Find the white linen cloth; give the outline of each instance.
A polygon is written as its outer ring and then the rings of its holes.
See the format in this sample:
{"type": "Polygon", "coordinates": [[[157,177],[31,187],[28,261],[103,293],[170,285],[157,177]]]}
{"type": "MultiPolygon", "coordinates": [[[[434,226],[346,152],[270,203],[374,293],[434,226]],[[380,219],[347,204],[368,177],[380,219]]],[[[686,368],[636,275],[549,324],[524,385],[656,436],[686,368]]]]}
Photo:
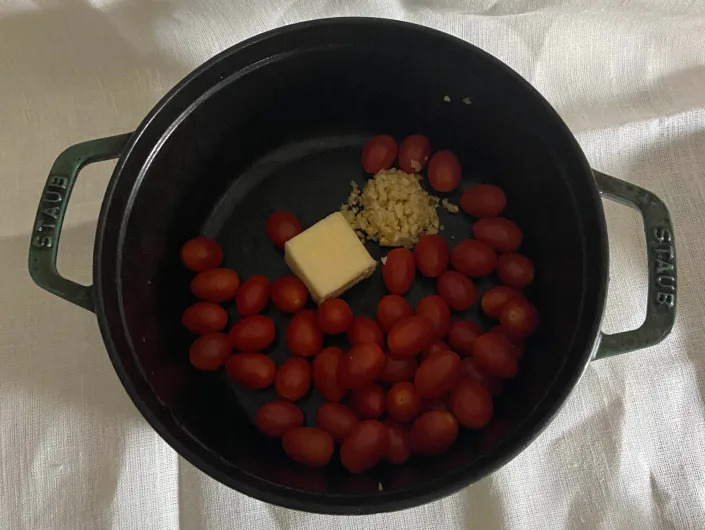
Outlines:
{"type": "MultiPolygon", "coordinates": [[[[445,529],[522,529],[705,528],[705,163],[705,3],[701,0],[382,0],[356,1],[160,0],[0,0],[0,528],[114,528],[445,529]],[[106,355],[94,316],[33,286],[26,265],[30,229],[41,189],[55,156],[69,144],[132,130],[165,92],[196,66],[225,48],[261,31],[310,18],[361,15],[402,19],[438,28],[482,47],[525,76],[556,108],[576,135],[594,167],[655,192],[669,205],[676,228],[679,270],[679,314],[673,333],[659,346],[592,364],[557,418],[531,446],[500,471],[451,497],[409,511],[366,517],[332,517],[300,513],[264,504],[225,488],[184,461],[155,434],[133,406],[119,382],[106,355]]],[[[638,215],[626,207],[607,203],[613,277],[604,329],[614,331],[638,326],[644,316],[646,276],[645,246],[638,215]]],[[[93,237],[97,215],[112,164],[105,163],[86,169],[72,198],[60,252],[60,271],[72,278],[90,283],[93,237]]]]}

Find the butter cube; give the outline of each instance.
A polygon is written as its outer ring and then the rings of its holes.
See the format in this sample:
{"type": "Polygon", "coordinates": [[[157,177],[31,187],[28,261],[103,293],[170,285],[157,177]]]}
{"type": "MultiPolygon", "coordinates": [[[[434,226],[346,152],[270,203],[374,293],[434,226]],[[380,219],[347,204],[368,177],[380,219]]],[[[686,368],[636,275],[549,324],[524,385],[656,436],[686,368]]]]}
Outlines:
{"type": "Polygon", "coordinates": [[[330,298],[336,297],[373,273],[377,265],[346,220],[341,213],[337,212],[328,216],[285,243],[285,261],[295,275],[305,283],[313,299],[318,303],[330,298]]]}

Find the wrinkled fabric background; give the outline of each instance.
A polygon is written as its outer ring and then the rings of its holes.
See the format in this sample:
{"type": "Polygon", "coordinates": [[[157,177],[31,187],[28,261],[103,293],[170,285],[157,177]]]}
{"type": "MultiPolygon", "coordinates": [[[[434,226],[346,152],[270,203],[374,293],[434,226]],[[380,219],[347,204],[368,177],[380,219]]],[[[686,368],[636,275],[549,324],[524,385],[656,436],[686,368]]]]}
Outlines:
{"type": "MultiPolygon", "coordinates": [[[[705,528],[705,287],[705,4],[700,0],[504,0],[257,1],[253,0],[0,0],[0,528],[131,528],[428,529],[705,528]],[[259,32],[305,19],[344,15],[369,15],[408,20],[434,27],[468,40],[500,58],[535,85],[567,121],[594,167],[654,191],[669,205],[676,227],[679,268],[679,315],[672,335],[659,346],[593,364],[554,422],[526,451],[497,473],[455,495],[422,507],[388,515],[354,518],[309,515],[266,505],[223,487],[178,457],[141,418],[122,388],[105,353],[94,316],[33,286],[26,271],[29,232],[43,183],[56,154],[72,143],[132,130],[161,96],[193,68],[223,49],[259,32]]],[[[645,311],[646,262],[643,236],[637,212],[606,202],[611,248],[611,285],[604,330],[617,331],[639,326],[645,311]]],[[[62,237],[59,269],[71,278],[91,282],[91,256],[96,219],[112,165],[105,162],[85,170],[74,193],[62,237]]]]}

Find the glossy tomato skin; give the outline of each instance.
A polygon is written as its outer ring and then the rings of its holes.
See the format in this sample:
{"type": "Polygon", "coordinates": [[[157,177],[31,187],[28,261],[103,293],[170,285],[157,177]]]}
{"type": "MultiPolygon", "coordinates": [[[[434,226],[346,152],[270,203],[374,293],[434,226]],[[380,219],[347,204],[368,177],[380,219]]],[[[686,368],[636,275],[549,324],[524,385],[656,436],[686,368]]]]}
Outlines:
{"type": "Polygon", "coordinates": [[[311,371],[311,367],[307,361],[300,357],[291,357],[284,362],[277,370],[274,384],[278,395],[284,399],[294,402],[305,396],[310,391],[312,376],[311,371]]]}
{"type": "Polygon", "coordinates": [[[382,416],[386,409],[386,393],[378,384],[369,384],[352,390],[350,397],[350,404],[352,409],[360,419],[376,419],[382,416]]]}
{"type": "Polygon", "coordinates": [[[338,370],[341,359],[344,353],[339,347],[327,347],[320,351],[315,357],[312,364],[312,376],[314,385],[317,391],[327,400],[333,402],[339,401],[347,394],[347,389],[338,382],[338,370]]]}
{"type": "Polygon", "coordinates": [[[500,314],[500,323],[507,333],[518,338],[524,338],[528,337],[534,333],[538,327],[539,319],[538,312],[533,304],[525,300],[511,300],[504,305],[500,314]]]}
{"type": "Polygon", "coordinates": [[[439,340],[434,342],[433,342],[426,348],[424,350],[421,355],[421,360],[424,360],[429,357],[443,351],[451,349],[445,341],[439,340]]]}
{"type": "Polygon", "coordinates": [[[227,313],[220,305],[210,302],[199,302],[187,308],[182,315],[182,325],[191,332],[197,334],[213,333],[223,330],[227,324],[227,313]]]}
{"type": "Polygon", "coordinates": [[[417,134],[413,134],[406,137],[399,146],[398,155],[399,168],[406,173],[417,173],[423,169],[426,165],[430,154],[430,143],[427,137],[417,134]]]}
{"type": "Polygon", "coordinates": [[[388,335],[387,340],[388,347],[392,355],[400,357],[410,357],[418,354],[432,342],[434,335],[433,325],[429,319],[424,316],[415,315],[399,321],[393,326],[388,335]]]}
{"type": "Polygon", "coordinates": [[[457,437],[459,428],[458,421],[450,412],[438,410],[431,410],[423,414],[416,419],[413,424],[410,433],[411,448],[414,454],[425,455],[432,455],[441,454],[451,447],[457,437]]]}
{"type": "Polygon", "coordinates": [[[220,268],[208,269],[198,273],[193,279],[190,286],[192,292],[198,299],[217,303],[221,303],[229,300],[234,297],[239,286],[239,278],[236,272],[230,269],[220,268]]]}
{"type": "Polygon", "coordinates": [[[502,213],[506,206],[507,201],[506,196],[503,190],[496,186],[485,184],[479,184],[467,190],[461,195],[460,206],[467,213],[478,218],[493,217],[497,217],[502,213]]]}
{"type": "Polygon", "coordinates": [[[388,253],[385,261],[382,267],[382,273],[383,281],[388,291],[392,294],[403,295],[412,287],[414,280],[416,268],[413,254],[408,249],[402,248],[396,248],[388,253]]]}
{"type": "Polygon", "coordinates": [[[363,147],[362,156],[362,165],[365,172],[373,174],[385,169],[389,169],[393,164],[397,154],[397,145],[395,139],[388,135],[377,135],[369,139],[363,147]]]}
{"type": "Polygon", "coordinates": [[[272,319],[264,315],[254,315],[243,318],[234,324],[229,333],[229,338],[231,343],[234,348],[240,351],[253,352],[261,351],[269,347],[273,343],[275,336],[275,326],[272,319]]]}
{"type": "Polygon", "coordinates": [[[376,315],[378,324],[385,333],[389,332],[396,322],[413,314],[413,311],[410,304],[404,297],[397,295],[386,295],[378,301],[376,315]]]}
{"type": "Polygon", "coordinates": [[[417,304],[415,311],[416,315],[423,316],[427,318],[432,323],[433,331],[433,339],[438,342],[447,334],[450,328],[450,308],[444,299],[437,295],[430,295],[421,299],[417,304]]]}
{"type": "Polygon", "coordinates": [[[483,385],[477,381],[469,377],[460,381],[451,393],[449,402],[451,411],[461,425],[468,428],[475,429],[479,429],[487,425],[491,420],[493,416],[493,404],[491,395],[483,385]]]}
{"type": "Polygon", "coordinates": [[[466,320],[459,320],[452,323],[448,335],[448,343],[453,351],[465,356],[470,356],[472,353],[472,344],[483,332],[479,325],[474,322],[466,320]]]}
{"type": "Polygon", "coordinates": [[[386,408],[389,415],[392,419],[400,423],[408,423],[414,420],[418,416],[421,411],[422,403],[422,399],[412,382],[399,382],[392,386],[388,392],[386,398],[386,408]]]}
{"type": "Polygon", "coordinates": [[[514,222],[502,217],[492,217],[490,218],[482,218],[475,222],[473,226],[473,234],[476,239],[484,242],[496,251],[504,253],[515,252],[520,245],[523,238],[523,233],[514,222]]]}
{"type": "Polygon", "coordinates": [[[416,265],[419,271],[426,277],[433,278],[440,276],[442,272],[446,270],[449,262],[449,252],[448,245],[442,237],[436,234],[422,236],[416,246],[413,253],[416,265]]]}
{"type": "Polygon", "coordinates": [[[382,331],[378,324],[371,318],[364,316],[356,316],[348,328],[347,335],[348,340],[351,345],[370,343],[374,343],[380,346],[380,348],[384,346],[384,336],[382,331]]]}
{"type": "Polygon", "coordinates": [[[438,293],[446,302],[450,308],[456,311],[463,311],[469,309],[477,300],[477,289],[474,283],[468,278],[462,274],[456,271],[445,271],[438,277],[437,284],[437,289],[438,293]]]}
{"type": "Polygon", "coordinates": [[[271,296],[273,304],[281,311],[287,313],[295,313],[304,307],[308,299],[308,290],[305,285],[299,278],[290,275],[281,277],[274,282],[271,287],[271,296]]]}
{"type": "Polygon", "coordinates": [[[524,288],[531,284],[534,278],[534,265],[528,258],[522,255],[514,253],[511,253],[500,256],[498,262],[497,275],[504,284],[520,289],[524,288]]]}
{"type": "Polygon", "coordinates": [[[239,314],[243,316],[249,316],[258,314],[265,308],[269,300],[270,288],[270,281],[266,276],[259,274],[251,277],[240,286],[235,295],[235,305],[239,314]]]}
{"type": "Polygon", "coordinates": [[[350,430],[358,424],[360,420],[350,408],[339,403],[328,402],[321,405],[317,410],[316,416],[317,426],[331,434],[336,442],[341,443],[350,430]]]}
{"type": "Polygon", "coordinates": [[[282,439],[282,446],[286,454],[293,460],[305,466],[312,468],[321,468],[328,464],[333,454],[335,443],[333,437],[327,432],[321,429],[313,427],[299,427],[288,430],[284,435],[282,439]]]}
{"type": "Polygon", "coordinates": [[[225,363],[231,352],[231,347],[227,335],[220,333],[209,333],[199,337],[194,341],[189,350],[189,359],[192,365],[196,368],[203,371],[213,371],[218,369],[225,363]]]}
{"type": "Polygon", "coordinates": [[[500,378],[485,373],[477,364],[474,359],[467,357],[462,359],[463,365],[463,371],[464,375],[473,379],[480,383],[492,396],[500,396],[504,391],[504,386],[500,378]]]}
{"type": "Polygon", "coordinates": [[[301,409],[289,401],[279,400],[264,404],[259,408],[255,418],[255,422],[259,430],[268,437],[275,438],[281,438],[288,430],[302,426],[304,422],[304,415],[301,409]]]}
{"type": "Polygon", "coordinates": [[[462,374],[463,367],[459,356],[454,352],[447,350],[448,351],[438,353],[422,361],[415,375],[414,385],[419,396],[426,399],[433,399],[442,398],[450,392],[462,374]]]}
{"type": "Polygon", "coordinates": [[[321,350],[323,343],[323,334],[318,325],[315,311],[311,310],[304,310],[295,314],[289,323],[286,329],[286,342],[288,350],[293,354],[307,357],[315,355],[321,350]]]}
{"type": "Polygon", "coordinates": [[[251,353],[240,353],[230,356],[225,363],[225,367],[228,377],[249,390],[260,390],[271,386],[275,378],[276,368],[274,361],[266,355],[259,353],[251,353]]]}
{"type": "Polygon", "coordinates": [[[188,269],[195,272],[200,272],[209,269],[217,268],[223,262],[223,251],[219,244],[212,239],[206,237],[200,236],[187,241],[182,247],[180,251],[180,257],[183,265],[188,269]]]}
{"type": "Polygon", "coordinates": [[[502,309],[507,302],[514,299],[525,299],[524,294],[510,286],[503,285],[498,286],[494,286],[489,289],[482,295],[481,304],[481,308],[486,315],[496,319],[499,319],[502,309]]]}
{"type": "Polygon", "coordinates": [[[318,327],[325,333],[331,335],[335,335],[343,333],[347,331],[353,319],[353,312],[347,302],[339,298],[332,298],[324,301],[320,304],[316,312],[318,327]]]}
{"type": "Polygon", "coordinates": [[[348,352],[343,355],[339,364],[337,375],[339,384],[346,389],[353,389],[362,387],[373,382],[382,373],[386,361],[385,356],[381,348],[376,343],[365,343],[353,345],[348,352]]]}
{"type": "Polygon", "coordinates": [[[387,429],[388,437],[388,448],[386,456],[386,460],[392,464],[398,465],[404,463],[411,455],[411,445],[409,432],[402,426],[388,420],[383,423],[387,429]]]}
{"type": "Polygon", "coordinates": [[[283,248],[286,242],[295,236],[302,232],[302,227],[300,222],[296,216],[290,212],[286,211],[275,211],[268,218],[266,224],[266,232],[271,241],[278,247],[283,248]]]}
{"type": "Polygon", "coordinates": [[[520,360],[523,356],[525,352],[525,344],[523,340],[514,336],[509,332],[501,324],[495,326],[488,331],[491,333],[500,333],[507,337],[510,342],[512,346],[513,351],[516,357],[520,360]]]}
{"type": "Polygon", "coordinates": [[[376,420],[363,420],[353,427],[344,439],[341,446],[340,455],[342,465],[351,473],[357,474],[365,472],[373,468],[386,456],[389,442],[387,428],[380,422],[376,420]]]}
{"type": "Polygon", "coordinates": [[[470,277],[475,278],[487,276],[494,272],[498,264],[498,259],[495,251],[488,245],[481,241],[473,239],[463,240],[452,249],[450,260],[452,265],[455,270],[470,277]]]}
{"type": "Polygon", "coordinates": [[[378,377],[378,381],[390,384],[402,381],[412,381],[418,364],[414,357],[404,358],[397,358],[391,355],[386,356],[385,366],[382,372],[378,377]]]}
{"type": "Polygon", "coordinates": [[[503,378],[512,378],[518,373],[518,362],[511,345],[509,341],[504,335],[497,333],[486,333],[477,338],[473,344],[472,349],[472,356],[479,368],[488,374],[503,378]]]}
{"type": "Polygon", "coordinates": [[[460,183],[462,170],[460,163],[456,155],[450,151],[446,150],[439,150],[431,158],[429,162],[428,173],[428,179],[431,186],[434,190],[441,192],[449,192],[457,188],[460,183]]]}

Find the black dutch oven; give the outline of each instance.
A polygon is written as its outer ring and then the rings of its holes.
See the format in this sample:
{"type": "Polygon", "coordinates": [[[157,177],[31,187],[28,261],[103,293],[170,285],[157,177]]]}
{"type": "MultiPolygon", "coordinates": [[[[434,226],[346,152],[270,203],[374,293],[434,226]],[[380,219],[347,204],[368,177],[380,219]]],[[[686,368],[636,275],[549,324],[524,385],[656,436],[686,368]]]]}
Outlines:
{"type": "MultiPolygon", "coordinates": [[[[650,192],[591,169],[574,137],[549,104],[520,75],[478,48],[440,32],[410,24],[378,19],[329,19],[284,27],[234,46],[202,65],[168,93],[133,133],[85,142],[69,148],[57,158],[43,191],[29,250],[29,272],[40,287],[96,313],[110,359],[131,399],[153,428],[181,455],[215,479],[246,494],[274,504],[313,512],[361,514],[408,508],[449,494],[496,470],[527,446],[553,418],[591,361],[656,344],[672,330],[676,305],[676,263],[672,225],[665,205],[650,192]],[[409,133],[425,133],[435,147],[451,149],[461,157],[467,185],[475,179],[496,182],[507,191],[510,205],[506,214],[525,230],[524,251],[535,261],[537,273],[531,295],[541,314],[541,328],[528,347],[518,377],[496,403],[496,421],[480,433],[463,433],[452,449],[439,457],[413,459],[401,467],[380,467],[364,476],[350,476],[336,463],[321,471],[304,470],[287,459],[276,442],[263,439],[251,421],[257,406],[272,396],[243,394],[221,374],[196,372],[188,365],[187,350],[191,339],[180,327],[180,314],[189,303],[189,275],[179,263],[179,246],[200,232],[216,238],[226,250],[226,264],[245,278],[260,272],[272,278],[287,273],[281,255],[267,240],[263,229],[267,216],[277,208],[296,212],[306,227],[336,209],[345,201],[351,180],[361,181],[360,154],[365,138],[382,131],[400,138],[409,133]],[[608,282],[608,244],[601,195],[637,208],[643,216],[648,253],[648,300],[646,321],[636,330],[606,336],[600,332],[608,282]],[[56,260],[61,227],[71,190],[82,167],[93,162],[119,159],[104,198],[95,240],[93,286],[82,286],[57,274],[56,260]]],[[[357,313],[371,314],[383,290],[379,273],[345,295],[357,313]]],[[[464,215],[442,217],[447,236],[468,237],[470,224],[464,215]]],[[[419,280],[410,295],[412,303],[434,287],[419,280]]],[[[279,342],[271,354],[280,362],[286,354],[279,342]]],[[[312,396],[306,403],[309,422],[316,403],[312,396]]],[[[280,327],[284,318],[271,311],[280,327]]],[[[370,248],[378,259],[382,250],[370,248]]]]}

